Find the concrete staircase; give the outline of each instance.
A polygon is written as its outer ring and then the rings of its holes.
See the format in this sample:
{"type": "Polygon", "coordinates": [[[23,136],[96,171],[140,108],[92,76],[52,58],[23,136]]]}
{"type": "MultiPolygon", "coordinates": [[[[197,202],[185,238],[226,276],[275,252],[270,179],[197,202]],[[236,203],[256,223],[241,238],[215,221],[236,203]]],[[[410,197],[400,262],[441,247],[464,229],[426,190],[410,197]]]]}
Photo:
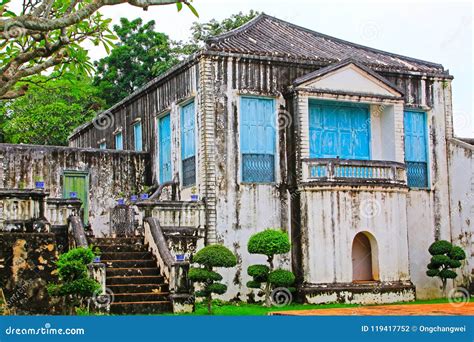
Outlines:
{"type": "Polygon", "coordinates": [[[113,294],[113,301],[110,307],[110,314],[147,314],[168,313],[172,312],[172,305],[169,299],[169,288],[160,272],[155,260],[144,243],[142,237],[118,237],[116,238],[94,238],[90,239],[90,243],[99,248],[101,252],[101,262],[106,265],[106,286],[113,294]]]}

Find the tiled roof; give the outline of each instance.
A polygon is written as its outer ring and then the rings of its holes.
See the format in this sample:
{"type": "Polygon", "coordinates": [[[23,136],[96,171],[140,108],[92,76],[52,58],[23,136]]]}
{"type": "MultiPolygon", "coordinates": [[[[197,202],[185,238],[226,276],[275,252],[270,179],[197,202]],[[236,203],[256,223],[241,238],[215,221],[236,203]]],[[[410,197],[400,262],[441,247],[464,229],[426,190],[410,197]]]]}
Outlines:
{"type": "Polygon", "coordinates": [[[228,52],[241,54],[256,55],[315,61],[324,64],[330,64],[350,58],[354,59],[375,70],[400,71],[448,76],[442,65],[391,53],[352,43],[316,32],[270,16],[262,14],[244,25],[227,33],[212,38],[207,41],[206,50],[228,52]]]}

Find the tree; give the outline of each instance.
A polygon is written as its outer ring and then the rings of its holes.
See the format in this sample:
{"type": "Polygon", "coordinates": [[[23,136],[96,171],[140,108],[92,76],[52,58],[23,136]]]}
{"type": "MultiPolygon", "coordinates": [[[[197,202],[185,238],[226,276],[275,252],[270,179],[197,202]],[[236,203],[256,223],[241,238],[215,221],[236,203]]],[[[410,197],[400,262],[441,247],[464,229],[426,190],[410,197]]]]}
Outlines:
{"type": "Polygon", "coordinates": [[[173,49],[172,44],[167,35],[154,31],[155,22],[151,21],[143,25],[141,19],[137,19],[130,21],[125,18],[120,18],[120,25],[115,25],[114,30],[120,41],[112,50],[108,56],[95,63],[97,71],[94,79],[94,83],[100,90],[101,95],[106,101],[108,106],[111,106],[137,89],[155,77],[166,71],[178,62],[177,58],[173,53],[173,49]]]}
{"type": "Polygon", "coordinates": [[[214,267],[223,267],[227,268],[236,266],[237,261],[236,256],[227,248],[222,245],[210,245],[197,252],[193,258],[193,262],[202,265],[199,267],[194,267],[190,269],[188,275],[190,280],[201,283],[202,287],[200,291],[196,291],[195,295],[199,297],[204,297],[207,303],[208,313],[212,315],[212,294],[224,294],[227,290],[227,285],[218,282],[223,279],[221,275],[213,270],[214,267]]]}
{"type": "Polygon", "coordinates": [[[220,21],[213,19],[205,23],[194,22],[191,28],[191,39],[181,46],[181,54],[185,56],[190,55],[200,49],[209,38],[219,35],[240,27],[260,14],[261,13],[250,9],[248,15],[240,12],[220,21]]]}
{"type": "Polygon", "coordinates": [[[281,269],[274,269],[274,256],[287,253],[291,250],[291,245],[287,234],[283,231],[279,229],[267,229],[251,236],[248,243],[248,251],[252,254],[261,254],[267,256],[268,265],[252,265],[248,267],[247,272],[253,279],[246,284],[250,288],[260,289],[263,283],[265,283],[264,289],[265,297],[265,306],[271,306],[270,294],[274,288],[283,287],[288,288],[289,291],[294,292],[293,286],[295,281],[295,277],[293,273],[289,271],[281,269]]]}
{"type": "Polygon", "coordinates": [[[91,72],[92,68],[87,51],[81,44],[87,41],[96,45],[103,44],[107,51],[112,45],[115,38],[109,30],[110,19],[106,19],[97,11],[104,6],[126,3],[146,9],[150,6],[155,6],[176,3],[179,12],[185,3],[196,16],[196,11],[189,1],[181,0],[37,0],[23,0],[23,4],[18,11],[13,11],[10,5],[11,0],[0,0],[0,12],[2,16],[0,22],[0,99],[11,99],[24,95],[28,88],[28,84],[22,84],[18,87],[20,81],[28,80],[29,76],[36,75],[53,68],[62,72],[76,71],[91,72]]]}
{"type": "Polygon", "coordinates": [[[443,292],[445,292],[448,279],[455,279],[457,275],[454,269],[461,267],[461,261],[466,259],[466,255],[464,251],[461,247],[452,245],[450,242],[443,240],[438,240],[429,246],[429,252],[432,256],[430,262],[427,266],[428,269],[426,273],[429,277],[437,277],[441,279],[443,292]]]}
{"type": "Polygon", "coordinates": [[[45,77],[36,76],[35,81],[39,82],[31,87],[31,91],[24,96],[0,104],[0,129],[3,134],[3,141],[9,143],[17,143],[51,145],[67,145],[69,135],[73,129],[93,118],[96,112],[105,106],[104,101],[99,98],[98,90],[91,84],[91,80],[86,77],[71,78],[64,76],[57,79],[50,80],[43,84],[45,77]]]}
{"type": "Polygon", "coordinates": [[[71,250],[61,255],[57,262],[57,268],[60,284],[49,284],[48,291],[51,296],[65,297],[70,315],[76,307],[84,307],[85,299],[89,298],[100,291],[101,287],[99,283],[89,277],[87,266],[93,261],[95,255],[91,248],[86,248],[80,247],[71,250]]]}

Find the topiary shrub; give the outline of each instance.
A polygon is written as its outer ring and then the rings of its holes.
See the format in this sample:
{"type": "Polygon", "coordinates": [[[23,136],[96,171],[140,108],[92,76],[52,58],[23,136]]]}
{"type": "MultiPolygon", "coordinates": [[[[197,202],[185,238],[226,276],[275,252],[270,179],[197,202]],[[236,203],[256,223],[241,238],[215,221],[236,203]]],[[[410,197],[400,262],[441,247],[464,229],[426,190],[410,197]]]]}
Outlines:
{"type": "Polygon", "coordinates": [[[432,243],[428,250],[432,257],[429,264],[427,266],[428,269],[426,273],[428,277],[438,277],[441,279],[443,292],[445,292],[448,279],[455,279],[457,275],[453,269],[459,268],[462,264],[461,261],[466,259],[466,255],[463,249],[458,246],[454,246],[449,242],[444,240],[440,240],[432,243]]]}
{"type": "Polygon", "coordinates": [[[80,248],[73,249],[61,255],[56,263],[59,280],[58,284],[54,283],[48,285],[48,293],[52,296],[65,297],[66,306],[70,314],[74,313],[76,307],[83,308],[85,305],[85,300],[91,297],[101,289],[100,283],[89,277],[87,267],[93,260],[95,255],[91,248],[80,248]]]}
{"type": "Polygon", "coordinates": [[[237,263],[237,258],[229,249],[222,245],[209,245],[196,253],[193,258],[193,262],[202,265],[199,267],[192,267],[189,271],[188,276],[191,281],[201,283],[202,289],[194,293],[198,297],[203,297],[207,300],[208,313],[212,315],[212,294],[224,294],[227,290],[227,286],[224,284],[216,282],[222,280],[222,276],[213,270],[214,267],[223,267],[227,268],[234,267],[237,263]]]}
{"type": "Polygon", "coordinates": [[[281,269],[274,270],[273,260],[275,255],[288,253],[291,249],[291,245],[287,234],[280,229],[267,229],[251,236],[248,243],[248,251],[252,254],[261,254],[267,256],[268,265],[252,265],[248,267],[247,272],[253,279],[247,283],[247,287],[254,289],[261,289],[263,284],[265,284],[263,290],[265,294],[265,306],[271,306],[270,295],[273,288],[282,287],[288,288],[290,291],[294,291],[295,276],[292,272],[281,269]]]}

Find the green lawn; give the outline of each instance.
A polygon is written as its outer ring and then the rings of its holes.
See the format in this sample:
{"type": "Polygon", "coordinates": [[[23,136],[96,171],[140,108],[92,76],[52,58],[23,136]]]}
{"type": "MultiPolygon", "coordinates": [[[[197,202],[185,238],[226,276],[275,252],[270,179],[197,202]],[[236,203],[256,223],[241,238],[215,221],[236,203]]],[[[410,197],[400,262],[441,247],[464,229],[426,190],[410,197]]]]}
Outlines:
{"type": "MultiPolygon", "coordinates": [[[[357,307],[357,304],[340,304],[336,303],[332,304],[322,304],[318,305],[314,304],[293,304],[282,307],[275,307],[267,308],[262,306],[261,304],[233,303],[222,302],[216,301],[213,305],[214,315],[227,316],[252,316],[266,315],[270,312],[278,311],[297,310],[319,309],[342,308],[357,307]]],[[[419,300],[411,302],[400,303],[394,303],[391,305],[404,304],[425,304],[448,303],[448,299],[436,299],[432,300],[419,300]]],[[[188,315],[207,315],[207,307],[201,303],[197,303],[195,312],[188,315]]],[[[469,300],[474,303],[474,297],[469,300]]]]}

